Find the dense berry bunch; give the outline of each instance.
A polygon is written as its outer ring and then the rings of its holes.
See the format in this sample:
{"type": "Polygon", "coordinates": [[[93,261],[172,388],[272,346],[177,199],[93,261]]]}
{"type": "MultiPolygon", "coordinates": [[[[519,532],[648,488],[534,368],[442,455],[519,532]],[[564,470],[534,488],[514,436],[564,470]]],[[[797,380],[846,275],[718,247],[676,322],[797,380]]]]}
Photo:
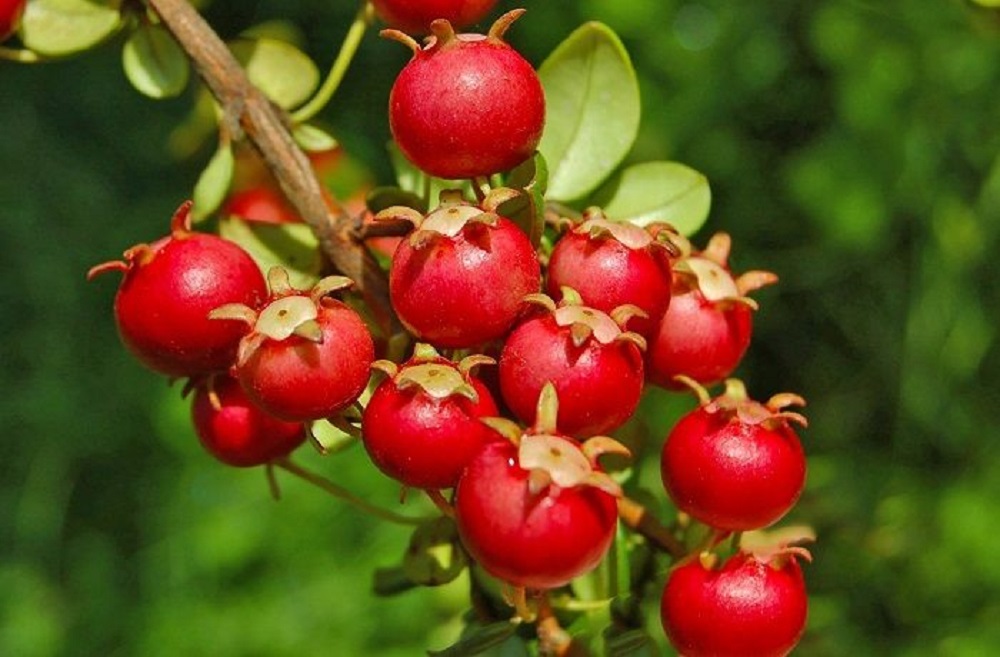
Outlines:
{"type": "MultiPolygon", "coordinates": [[[[800,396],[782,392],[761,403],[750,399],[742,382],[730,377],[748,349],[757,302],[746,295],[777,280],[762,270],[735,275],[729,268],[730,237],[717,232],[702,251],[667,225],[640,217],[612,217],[580,196],[547,199],[545,159],[536,153],[545,119],[545,94],[534,68],[502,38],[521,10],[504,14],[486,34],[456,34],[454,27],[474,23],[493,9],[493,1],[416,2],[376,0],[373,9],[392,28],[383,32],[415,51],[393,85],[387,115],[396,145],[417,170],[400,188],[375,188],[353,218],[308,219],[316,235],[316,270],[299,269],[280,245],[306,226],[275,185],[251,176],[233,190],[221,213],[248,247],[190,227],[188,203],[177,212],[169,236],[128,249],[123,261],[99,265],[90,272],[124,271],[114,313],[123,342],[145,365],[169,377],[189,379],[194,429],[208,452],[229,465],[282,467],[370,511],[375,507],[292,463],[289,453],[308,438],[324,453],[360,441],[377,471],[431,499],[441,512],[414,530],[402,569],[409,585],[445,584],[470,563],[477,611],[488,619],[536,622],[540,655],[573,654],[576,638],[560,626],[620,595],[610,611],[616,625],[638,632],[642,615],[624,609],[647,594],[650,573],[665,579],[660,610],[666,636],[684,656],[768,657],[788,654],[802,635],[806,613],[805,587],[797,559],[809,556],[797,543],[760,532],[788,514],[803,492],[807,463],[794,425],[805,427],[800,396]],[[692,387],[701,403],[667,430],[635,417],[651,384],[668,389],[692,387]],[[638,502],[643,456],[659,453],[663,486],[678,513],[674,522],[661,523],[638,502]],[[349,294],[352,280],[331,273],[355,263],[359,295],[349,294]],[[703,387],[725,380],[725,392],[713,398],[703,387]],[[423,46],[401,31],[432,33],[423,46]],[[654,557],[662,551],[674,560],[670,573],[654,557]],[[632,563],[642,564],[642,577],[623,576],[632,563]]],[[[341,208],[329,190],[322,192],[329,209],[341,208]]]]}

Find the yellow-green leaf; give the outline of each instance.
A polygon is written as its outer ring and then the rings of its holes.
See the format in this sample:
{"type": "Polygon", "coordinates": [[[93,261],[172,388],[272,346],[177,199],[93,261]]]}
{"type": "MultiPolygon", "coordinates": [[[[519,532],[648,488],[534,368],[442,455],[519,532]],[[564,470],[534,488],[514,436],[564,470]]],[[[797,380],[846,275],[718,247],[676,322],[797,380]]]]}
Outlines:
{"type": "Polygon", "coordinates": [[[310,58],[295,47],[287,43],[269,38],[240,38],[229,44],[235,57],[245,68],[249,79],[274,102],[284,109],[289,109],[297,106],[308,100],[319,84],[320,76],[318,68],[310,58]]]}
{"type": "Polygon", "coordinates": [[[590,22],[580,27],[555,49],[538,71],[546,95],[546,128],[539,148],[549,166],[548,198],[563,201],[579,199],[599,186],[615,169],[629,151],[637,136],[641,109],[638,82],[628,54],[617,35],[605,24],[590,22]]]}
{"type": "Polygon", "coordinates": [[[192,217],[194,221],[202,221],[214,212],[221,204],[229,190],[234,170],[234,157],[230,145],[221,145],[201,174],[195,186],[193,195],[194,205],[192,209],[192,217]]]}
{"type": "Polygon", "coordinates": [[[298,289],[308,289],[318,280],[322,263],[318,247],[318,241],[307,224],[268,224],[227,217],[221,219],[219,225],[220,235],[240,245],[251,255],[263,271],[268,271],[272,266],[279,265],[285,268],[289,275],[291,285],[298,289]]]}
{"type": "Polygon", "coordinates": [[[26,47],[43,55],[54,56],[70,55],[87,49],[101,42],[113,34],[121,25],[121,16],[116,4],[91,0],[33,0],[26,5],[19,34],[26,47]]]}
{"type": "Polygon", "coordinates": [[[190,73],[190,68],[187,56],[168,31],[160,25],[143,24],[132,33],[123,49],[123,65],[127,78],[138,91],[152,98],[160,99],[179,95],[187,85],[190,73]]]}
{"type": "Polygon", "coordinates": [[[711,202],[711,194],[708,182],[704,175],[687,166],[676,162],[656,161],[629,166],[605,184],[593,197],[594,204],[603,207],[607,216],[614,220],[628,221],[643,226],[656,222],[666,222],[671,224],[682,234],[691,235],[704,223],[708,216],[711,202]]]}

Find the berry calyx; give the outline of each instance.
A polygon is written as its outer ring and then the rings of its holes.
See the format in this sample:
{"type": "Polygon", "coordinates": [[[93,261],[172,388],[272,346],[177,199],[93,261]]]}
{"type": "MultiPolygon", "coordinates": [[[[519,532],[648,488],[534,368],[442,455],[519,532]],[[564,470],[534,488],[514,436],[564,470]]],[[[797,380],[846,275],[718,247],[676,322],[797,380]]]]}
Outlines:
{"type": "Polygon", "coordinates": [[[389,26],[413,34],[425,34],[430,32],[431,23],[438,18],[448,20],[456,29],[476,23],[486,16],[493,8],[497,0],[372,0],[376,14],[389,26]]]}
{"type": "Polygon", "coordinates": [[[417,229],[396,248],[390,269],[390,300],[402,324],[419,339],[439,347],[468,348],[503,337],[516,319],[522,298],[539,290],[541,274],[536,254],[526,235],[509,219],[495,213],[501,190],[495,190],[479,207],[463,201],[460,194],[443,193],[441,205],[425,217],[410,208],[394,207],[379,213],[378,218],[409,219],[417,229]]]}
{"type": "Polygon", "coordinates": [[[408,486],[429,489],[453,488],[467,463],[485,445],[499,436],[479,420],[483,417],[494,416],[499,412],[485,384],[472,375],[475,367],[496,362],[484,356],[470,356],[457,363],[442,357],[429,345],[418,344],[412,358],[401,366],[386,360],[377,361],[371,366],[389,375],[376,388],[365,408],[362,420],[363,442],[374,463],[382,472],[408,486]]]}
{"type": "Polygon", "coordinates": [[[661,600],[661,619],[667,636],[678,652],[686,657],[782,657],[790,652],[798,642],[804,630],[807,614],[807,592],[797,556],[809,556],[802,548],[792,548],[781,553],[764,557],[745,552],[737,553],[717,568],[715,556],[707,553],[675,568],[670,574],[661,600]]]}
{"type": "Polygon", "coordinates": [[[640,335],[622,329],[632,316],[643,313],[633,306],[621,306],[610,315],[583,305],[579,296],[571,288],[564,288],[562,300],[558,306],[548,296],[537,294],[528,296],[525,300],[541,308],[541,312],[517,325],[504,343],[499,362],[500,387],[503,398],[514,415],[526,423],[534,423],[537,402],[544,385],[552,383],[561,401],[558,422],[560,429],[569,435],[591,435],[611,431],[625,422],[636,410],[643,388],[643,351],[646,342],[640,335]]]}
{"type": "Polygon", "coordinates": [[[562,287],[574,288],[588,306],[609,313],[619,306],[630,304],[639,307],[647,317],[634,317],[628,328],[648,337],[669,306],[672,285],[671,258],[676,252],[669,238],[673,231],[661,230],[654,236],[650,231],[626,222],[609,221],[599,208],[590,208],[584,215],[584,221],[568,230],[556,244],[549,259],[547,289],[550,296],[558,299],[562,287]]]}
{"type": "Polygon", "coordinates": [[[721,530],[742,531],[766,527],[783,517],[797,501],[805,483],[806,459],[799,439],[791,423],[807,426],[807,421],[801,414],[785,410],[788,406],[803,406],[806,402],[796,394],[780,393],[762,404],[749,398],[741,381],[729,379],[725,393],[713,399],[699,386],[691,381],[701,399],[700,407],[681,418],[667,437],[662,453],[661,468],[664,485],[679,510],[706,524],[721,530]]]}
{"type": "Polygon", "coordinates": [[[234,372],[249,397],[266,411],[279,418],[291,421],[309,421],[334,416],[353,404],[364,389],[369,379],[369,367],[374,359],[374,343],[368,328],[358,314],[344,303],[326,296],[353,284],[348,278],[333,276],[322,279],[309,291],[296,290],[290,286],[286,271],[276,266],[267,274],[272,298],[259,312],[238,304],[230,304],[214,310],[210,315],[216,320],[240,320],[250,326],[250,332],[241,340],[234,372]]]}
{"type": "Polygon", "coordinates": [[[198,386],[192,401],[192,420],[200,442],[211,455],[226,464],[238,467],[248,467],[262,465],[289,454],[306,440],[305,426],[298,422],[286,422],[264,412],[249,399],[238,382],[227,374],[221,374],[198,386]]]}
{"type": "Polygon", "coordinates": [[[171,234],[150,244],[138,244],[124,253],[124,260],[104,263],[93,267],[88,273],[88,279],[109,271],[122,271],[124,275],[115,298],[114,312],[121,339],[130,352],[150,369],[172,377],[189,377],[226,369],[234,362],[239,341],[247,330],[240,322],[209,320],[209,312],[223,304],[236,303],[254,308],[267,297],[266,283],[260,269],[250,255],[236,244],[214,235],[191,231],[190,223],[190,200],[179,208],[171,220],[171,234]]]}
{"type": "Polygon", "coordinates": [[[619,485],[599,467],[597,458],[607,452],[628,453],[621,445],[607,437],[595,437],[582,444],[556,431],[554,424],[558,405],[554,389],[548,385],[540,403],[548,409],[539,411],[540,423],[525,431],[509,420],[494,417],[487,421],[509,439],[487,444],[466,468],[456,488],[455,515],[460,537],[472,557],[490,574],[515,586],[533,589],[549,589],[561,586],[596,567],[609,548],[617,523],[617,497],[622,494],[619,485]]]}
{"type": "Polygon", "coordinates": [[[393,137],[406,157],[419,168],[434,176],[447,179],[473,178],[508,170],[532,156],[541,138],[545,115],[544,93],[534,67],[502,39],[507,29],[525,10],[514,10],[500,17],[487,34],[456,34],[448,20],[435,20],[431,25],[433,36],[422,49],[412,38],[394,30],[383,30],[382,35],[401,41],[414,50],[414,56],[399,74],[391,90],[389,102],[389,120],[393,137]]]}
{"type": "Polygon", "coordinates": [[[674,378],[681,374],[706,385],[722,380],[733,372],[745,353],[750,341],[752,330],[752,311],[757,309],[757,303],[747,296],[749,292],[777,282],[777,276],[769,272],[751,270],[734,278],[727,263],[732,241],[726,233],[716,233],[702,252],[694,252],[687,240],[679,239],[682,255],[673,263],[674,285],[671,303],[661,321],[647,353],[647,373],[652,382],[667,388],[680,389],[684,386],[674,378]]]}

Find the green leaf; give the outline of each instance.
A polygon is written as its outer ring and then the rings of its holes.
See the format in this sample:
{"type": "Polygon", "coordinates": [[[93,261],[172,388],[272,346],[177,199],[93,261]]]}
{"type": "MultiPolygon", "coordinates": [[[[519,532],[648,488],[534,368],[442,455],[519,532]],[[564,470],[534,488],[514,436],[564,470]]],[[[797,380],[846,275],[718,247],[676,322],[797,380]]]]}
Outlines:
{"type": "Polygon", "coordinates": [[[266,224],[258,222],[248,222],[241,219],[227,217],[220,220],[219,231],[220,235],[237,243],[245,249],[265,272],[275,265],[281,265],[288,271],[291,285],[298,289],[308,289],[318,280],[322,263],[318,247],[318,241],[307,224],[266,224]]]}
{"type": "Polygon", "coordinates": [[[517,625],[508,621],[500,621],[480,628],[470,633],[458,642],[441,651],[428,651],[428,657],[464,657],[479,654],[504,642],[516,633],[517,625]]]}
{"type": "Polygon", "coordinates": [[[422,198],[412,192],[394,186],[382,186],[371,189],[366,199],[366,205],[371,212],[376,213],[393,206],[406,206],[426,213],[427,207],[422,198]]]}
{"type": "Polygon", "coordinates": [[[458,544],[457,531],[453,520],[442,516],[425,522],[417,527],[411,536],[409,546],[404,557],[403,568],[410,580],[423,586],[438,586],[452,581],[462,573],[468,563],[465,553],[458,544]]]}
{"type": "Polygon", "coordinates": [[[358,443],[357,437],[347,433],[326,420],[321,420],[313,423],[310,428],[313,437],[322,448],[325,455],[335,454],[358,443]]]}
{"type": "Polygon", "coordinates": [[[60,56],[73,54],[90,48],[106,39],[121,27],[121,16],[117,8],[106,3],[92,0],[33,0],[27,4],[22,20],[20,35],[25,46],[31,50],[49,56],[60,56]]]}
{"type": "Polygon", "coordinates": [[[467,180],[447,180],[429,176],[408,161],[394,142],[389,142],[388,149],[391,164],[394,170],[399,188],[415,195],[424,201],[425,209],[437,207],[441,190],[460,189],[467,198],[471,197],[472,193],[471,183],[467,180]]]}
{"type": "Polygon", "coordinates": [[[324,152],[336,148],[338,144],[337,140],[330,134],[326,131],[316,126],[309,124],[302,124],[295,127],[293,131],[293,138],[302,149],[308,152],[324,152]]]}
{"type": "Polygon", "coordinates": [[[290,44],[270,38],[240,38],[230,43],[230,47],[235,57],[245,68],[249,79],[274,102],[284,109],[289,109],[297,106],[308,100],[319,84],[320,74],[316,65],[309,57],[290,44]]]}
{"type": "Polygon", "coordinates": [[[558,46],[538,70],[546,95],[546,126],[539,149],[548,161],[550,173],[548,197],[555,200],[570,201],[582,197],[594,189],[612,173],[629,151],[638,133],[641,109],[638,82],[628,54],[617,35],[602,23],[590,22],[580,27],[558,46]]]}
{"type": "Polygon", "coordinates": [[[229,189],[234,170],[234,157],[231,147],[227,144],[219,147],[200,176],[195,186],[193,195],[194,205],[192,209],[192,219],[196,222],[204,220],[220,206],[229,189]]]}
{"type": "Polygon", "coordinates": [[[608,217],[614,220],[628,221],[641,226],[656,222],[666,222],[671,224],[682,234],[691,235],[704,223],[708,216],[711,202],[711,193],[707,179],[702,174],[678,162],[655,161],[630,166],[605,184],[592,198],[594,204],[602,206],[608,217]]]}
{"type": "Polygon", "coordinates": [[[499,205],[499,213],[515,222],[529,237],[533,246],[538,247],[545,227],[544,217],[545,207],[544,195],[548,180],[548,172],[545,160],[541,153],[536,152],[535,156],[515,168],[507,179],[506,186],[522,190],[526,193],[499,205]]]}
{"type": "Polygon", "coordinates": [[[133,86],[141,93],[152,98],[159,99],[177,96],[184,90],[189,80],[190,68],[187,56],[168,31],[160,25],[141,24],[132,34],[126,42],[123,51],[123,66],[127,77],[133,86]]]}

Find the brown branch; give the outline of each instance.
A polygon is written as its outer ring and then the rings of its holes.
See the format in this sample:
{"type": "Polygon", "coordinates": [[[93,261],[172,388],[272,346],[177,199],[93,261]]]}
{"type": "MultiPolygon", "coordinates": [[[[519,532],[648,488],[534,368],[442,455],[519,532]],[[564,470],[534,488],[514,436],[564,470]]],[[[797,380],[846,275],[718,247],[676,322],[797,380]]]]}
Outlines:
{"type": "Polygon", "coordinates": [[[354,237],[356,223],[341,206],[324,191],[306,156],[292,138],[288,116],[250,82],[242,68],[221,39],[187,0],[147,0],[194,64],[195,69],[223,110],[223,129],[233,139],[247,138],[259,152],[264,162],[276,178],[284,194],[316,235],[324,253],[339,272],[353,279],[367,302],[378,315],[390,322],[392,331],[398,326],[389,305],[386,278],[366,249],[354,237]]]}
{"type": "Polygon", "coordinates": [[[622,496],[618,501],[619,516],[626,526],[640,534],[676,559],[683,557],[687,552],[683,544],[640,503],[630,498],[622,496]]]}

